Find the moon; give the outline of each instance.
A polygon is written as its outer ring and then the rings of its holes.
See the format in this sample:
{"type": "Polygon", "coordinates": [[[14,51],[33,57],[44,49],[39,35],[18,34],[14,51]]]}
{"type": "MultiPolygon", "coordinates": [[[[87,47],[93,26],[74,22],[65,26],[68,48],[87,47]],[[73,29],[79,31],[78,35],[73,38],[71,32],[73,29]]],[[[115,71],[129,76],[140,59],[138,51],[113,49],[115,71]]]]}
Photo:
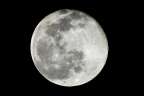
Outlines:
{"type": "MultiPolygon", "coordinates": [[[[67,9],[64,9],[53,12],[42,19],[36,27],[33,33],[31,40],[31,49],[30,47],[32,59],[36,68],[42,76],[50,82],[58,85],[67,87],[78,86],[82,85],[89,82],[95,78],[97,77],[97,76],[102,70],[105,64],[108,56],[108,42],[106,36],[106,35],[103,30],[99,23],[92,17],[89,15],[83,12],[77,10],[67,9]],[[72,50],[76,50],[83,53],[83,58],[80,60],[83,61],[77,64],[81,64],[81,71],[78,73],[74,72],[71,68],[71,71],[66,70],[68,71],[61,70],[65,72],[61,73],[63,74],[68,72],[67,77],[64,74],[63,78],[65,76],[64,80],[61,76],[61,79],[57,79],[55,71],[51,68],[53,67],[56,69],[60,69],[61,65],[51,65],[46,63],[45,61],[51,62],[51,59],[56,61],[61,62],[63,62],[62,65],[65,63],[62,55],[59,54],[59,49],[58,49],[54,47],[51,49],[55,51],[48,51],[47,55],[51,57],[52,58],[47,60],[47,59],[42,60],[40,57],[44,57],[39,55],[42,53],[38,53],[37,47],[39,43],[40,39],[42,43],[43,42],[47,42],[47,45],[43,48],[45,49],[50,47],[46,47],[52,44],[57,45],[55,44],[64,45],[65,45],[64,50],[68,50],[66,51],[68,52],[72,50]],[[60,41],[58,42],[60,43],[56,43],[56,40],[60,41]],[[54,74],[50,76],[46,74],[54,74]]],[[[39,50],[45,54],[44,50],[39,50]]],[[[65,65],[70,63],[69,62],[65,64],[65,65]]],[[[70,67],[73,68],[75,67],[70,67]]]]}

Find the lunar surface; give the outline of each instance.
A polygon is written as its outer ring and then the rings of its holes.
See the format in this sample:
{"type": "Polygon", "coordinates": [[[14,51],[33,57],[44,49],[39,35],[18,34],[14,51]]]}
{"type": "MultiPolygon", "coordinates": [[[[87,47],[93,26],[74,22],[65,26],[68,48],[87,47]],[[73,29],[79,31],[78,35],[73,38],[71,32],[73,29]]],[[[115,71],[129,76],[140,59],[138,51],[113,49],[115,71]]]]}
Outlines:
{"type": "Polygon", "coordinates": [[[34,64],[36,68],[44,78],[53,83],[58,85],[70,87],[73,86],[78,86],[86,83],[90,81],[96,77],[102,70],[106,62],[106,61],[108,54],[108,44],[105,33],[97,21],[86,13],[77,10],[63,9],[52,13],[42,19],[35,29],[31,40],[31,53],[34,64]]]}

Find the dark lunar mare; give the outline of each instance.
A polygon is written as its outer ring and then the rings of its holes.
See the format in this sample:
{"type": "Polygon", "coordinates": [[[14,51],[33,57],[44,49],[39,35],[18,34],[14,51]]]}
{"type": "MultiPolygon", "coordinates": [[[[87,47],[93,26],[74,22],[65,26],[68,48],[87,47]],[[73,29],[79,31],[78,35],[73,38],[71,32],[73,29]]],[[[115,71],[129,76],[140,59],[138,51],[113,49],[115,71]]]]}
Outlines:
{"type": "Polygon", "coordinates": [[[75,66],[74,68],[74,70],[76,73],[80,73],[82,71],[82,67],[78,65],[79,66],[75,66]]]}
{"type": "Polygon", "coordinates": [[[48,71],[45,71],[45,75],[49,78],[53,80],[55,79],[59,79],[60,80],[68,78],[69,74],[68,72],[68,68],[65,66],[64,66],[60,69],[56,69],[51,67],[51,69],[50,67],[48,71]]]}
{"type": "Polygon", "coordinates": [[[81,13],[77,11],[73,11],[69,16],[73,19],[78,20],[82,18],[83,18],[81,14],[79,14],[81,13]]]}
{"type": "Polygon", "coordinates": [[[66,18],[59,19],[59,23],[54,23],[50,25],[47,26],[47,28],[46,33],[51,36],[55,36],[53,35],[58,32],[58,30],[62,32],[67,31],[74,26],[70,24],[70,23],[72,19],[68,16],[64,17],[66,18]],[[53,32],[54,32],[54,33],[53,34],[53,32]]]}
{"type": "Polygon", "coordinates": [[[69,10],[67,9],[63,9],[59,10],[60,15],[61,14],[65,14],[69,12],[69,10]]]}
{"type": "Polygon", "coordinates": [[[47,42],[42,40],[39,40],[37,44],[36,50],[38,55],[43,62],[50,61],[47,59],[52,59],[50,57],[52,56],[53,52],[52,50],[54,46],[50,45],[52,46],[48,46],[47,42]]]}
{"type": "MultiPolygon", "coordinates": [[[[68,31],[72,28],[74,28],[74,27],[70,22],[73,20],[78,20],[82,18],[86,18],[87,17],[83,14],[79,14],[81,13],[78,11],[73,11],[71,14],[61,19],[59,19],[59,23],[54,23],[50,25],[47,25],[47,28],[46,33],[48,36],[52,36],[54,38],[60,33],[58,32],[63,33],[64,33],[68,31]]],[[[65,13],[69,11],[70,10],[64,9],[62,10],[59,11],[59,12],[64,14],[65,13]]],[[[80,24],[80,27],[82,27],[86,24],[80,24]]]]}
{"type": "Polygon", "coordinates": [[[50,25],[48,25],[48,27],[46,31],[46,35],[47,33],[48,37],[52,37],[55,40],[56,44],[55,46],[51,45],[52,46],[47,46],[46,42],[40,42],[40,43],[37,48],[38,54],[40,56],[41,60],[45,61],[48,65],[53,64],[57,64],[61,65],[60,69],[55,69],[54,67],[50,67],[49,70],[47,70],[41,69],[46,76],[51,79],[55,79],[56,81],[56,79],[63,80],[69,78],[70,74],[70,69],[74,68],[74,71],[78,73],[82,71],[82,69],[80,65],[81,64],[82,64],[81,60],[82,60],[84,55],[82,51],[72,50],[68,52],[66,52],[65,47],[66,46],[68,45],[66,44],[62,45],[62,46],[59,44],[62,38],[63,38],[61,34],[61,32],[65,32],[69,30],[69,29],[73,27],[70,23],[72,19],[73,18],[77,19],[81,18],[79,14],[75,13],[74,13],[70,16],[68,16],[62,19],[61,18],[58,24],[54,23],[50,25]],[[60,61],[62,62],[53,62],[51,59],[51,58],[53,54],[53,50],[56,48],[58,48],[60,52],[61,56],[62,55],[64,54],[63,60],[60,61]],[[71,56],[64,55],[67,54],[71,54],[71,56]],[[65,63],[69,62],[70,64],[68,65],[65,63]],[[80,66],[75,66],[75,65],[79,65],[80,66]],[[77,62],[72,62],[75,61],[77,62]]]}
{"type": "Polygon", "coordinates": [[[66,32],[70,30],[70,28],[71,28],[75,27],[71,24],[70,25],[71,19],[72,18],[69,18],[68,16],[59,20],[59,23],[54,23],[50,25],[47,26],[47,30],[45,32],[48,36],[49,38],[49,36],[54,38],[57,42],[61,40],[62,36],[61,34],[66,32]]]}
{"type": "Polygon", "coordinates": [[[55,38],[58,33],[59,28],[59,24],[57,24],[53,23],[53,24],[47,26],[47,30],[44,32],[49,36],[47,37],[51,37],[55,38]]]}
{"type": "Polygon", "coordinates": [[[74,71],[77,73],[81,72],[82,71],[82,67],[80,66],[82,66],[84,62],[82,61],[84,57],[84,53],[82,51],[72,50],[68,52],[68,54],[72,54],[73,55],[69,57],[69,61],[73,66],[74,71]],[[73,62],[74,59],[75,62],[73,62]]]}
{"type": "MultiPolygon", "coordinates": [[[[45,62],[47,65],[48,63],[48,66],[55,64],[59,64],[60,65],[60,69],[55,69],[54,67],[50,67],[50,68],[51,69],[47,70],[40,68],[40,71],[41,69],[43,73],[49,78],[54,80],[55,79],[62,80],[66,79],[70,77],[70,70],[73,68],[75,72],[79,73],[79,72],[83,71],[82,70],[81,66],[74,66],[77,65],[81,64],[81,60],[83,59],[83,53],[82,51],[72,50],[68,52],[65,51],[67,50],[63,50],[63,53],[60,54],[63,55],[64,53],[64,55],[63,59],[59,62],[53,62],[51,59],[51,58],[53,54],[53,52],[54,46],[48,46],[46,42],[42,41],[39,41],[39,45],[37,46],[37,50],[39,57],[40,55],[41,60],[45,62]],[[70,63],[69,65],[65,64],[69,62],[70,63]],[[71,56],[67,56],[66,54],[70,55],[71,56]],[[75,62],[72,61],[77,61],[75,62]]],[[[59,47],[57,46],[56,46],[54,47],[59,47]]]]}
{"type": "Polygon", "coordinates": [[[67,16],[67,17],[60,19],[60,24],[59,22],[60,28],[59,26],[60,31],[64,32],[65,31],[69,31],[71,27],[72,29],[73,27],[72,23],[71,25],[70,23],[72,19],[67,16]]]}
{"type": "Polygon", "coordinates": [[[84,55],[82,51],[72,50],[68,52],[66,52],[65,48],[66,44],[64,47],[64,45],[62,46],[58,45],[58,42],[56,46],[48,46],[46,42],[42,41],[39,41],[39,45],[37,46],[37,50],[39,57],[40,55],[41,60],[45,62],[49,67],[49,65],[58,64],[61,66],[59,70],[54,68],[55,67],[50,67],[50,69],[49,70],[45,70],[41,68],[40,68],[47,77],[54,80],[58,79],[59,80],[64,80],[70,77],[71,76],[70,74],[71,72],[69,71],[73,68],[76,73],[80,73],[82,70],[81,66],[82,64],[81,60],[82,60],[84,55]],[[53,55],[53,50],[56,48],[58,48],[61,53],[60,52],[61,56],[64,55],[63,59],[61,61],[55,62],[51,60],[53,55]],[[69,62],[69,65],[65,64],[69,62]],[[68,56],[69,54],[71,56],[68,56]],[[67,53],[68,55],[66,55],[67,53]],[[76,62],[73,62],[74,61],[76,62]],[[78,66],[75,66],[76,65],[78,66]]]}
{"type": "Polygon", "coordinates": [[[73,69],[75,69],[73,70],[77,73],[83,72],[82,71],[81,65],[78,64],[81,64],[81,60],[82,58],[80,57],[83,57],[78,55],[82,55],[81,52],[79,52],[75,53],[77,51],[73,51],[74,53],[70,52],[72,53],[70,54],[74,54],[69,57],[65,57],[61,62],[58,62],[56,63],[60,65],[60,69],[56,69],[53,67],[52,67],[48,70],[44,72],[46,76],[53,80],[58,80],[56,79],[60,80],[64,80],[70,77],[71,76],[70,72],[71,74],[70,70],[73,69]],[[74,62],[71,61],[73,60],[80,61],[76,63],[79,63],[77,64],[74,62]],[[65,63],[69,62],[71,64],[68,65],[65,63]],[[79,66],[74,66],[77,65],[78,65],[79,66]]]}

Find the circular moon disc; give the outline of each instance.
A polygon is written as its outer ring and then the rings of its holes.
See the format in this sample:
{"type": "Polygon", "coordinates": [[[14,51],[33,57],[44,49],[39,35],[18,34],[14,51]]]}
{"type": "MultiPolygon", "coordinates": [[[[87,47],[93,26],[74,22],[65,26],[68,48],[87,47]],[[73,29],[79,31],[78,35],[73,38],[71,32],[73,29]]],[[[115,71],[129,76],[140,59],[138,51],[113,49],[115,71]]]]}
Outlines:
{"type": "Polygon", "coordinates": [[[83,12],[75,10],[63,9],[61,10],[59,10],[50,14],[40,21],[40,22],[35,29],[35,30],[32,36],[31,43],[31,54],[35,65],[38,70],[42,75],[44,77],[49,81],[54,83],[58,85],[65,86],[70,86],[68,87],[74,86],[78,86],[86,83],[95,78],[102,70],[106,62],[106,61],[108,54],[108,44],[105,33],[97,21],[93,18],[87,14],[83,12]],[[75,75],[69,79],[64,81],[56,80],[57,81],[51,80],[41,71],[42,70],[38,67],[39,65],[42,67],[46,69],[44,70],[48,69],[45,65],[41,64],[36,52],[35,48],[37,40],[40,38],[45,38],[45,34],[44,33],[47,28],[51,29],[48,26],[53,24],[58,24],[59,28],[61,28],[57,31],[61,31],[63,35],[64,40],[68,42],[69,44],[67,47],[68,50],[75,48],[82,50],[85,54],[85,68],[84,68],[82,73],[77,75],[75,75]],[[64,19],[68,19],[64,22],[60,22],[64,19]]]}

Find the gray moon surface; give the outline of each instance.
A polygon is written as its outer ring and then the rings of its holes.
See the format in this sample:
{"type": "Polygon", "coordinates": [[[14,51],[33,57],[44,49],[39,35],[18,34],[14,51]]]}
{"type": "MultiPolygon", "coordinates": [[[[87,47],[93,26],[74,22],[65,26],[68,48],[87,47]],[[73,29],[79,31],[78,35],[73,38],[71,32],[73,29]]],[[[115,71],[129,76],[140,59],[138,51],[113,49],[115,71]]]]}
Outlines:
{"type": "Polygon", "coordinates": [[[36,27],[33,33],[31,40],[31,46],[30,51],[31,49],[31,54],[35,67],[44,78],[53,83],[58,85],[67,87],[78,86],[82,85],[86,83],[90,83],[91,80],[96,79],[96,78],[101,72],[106,62],[108,55],[108,43],[106,35],[102,28],[98,22],[98,21],[89,15],[81,11],[69,9],[61,9],[63,10],[59,10],[47,15],[47,16],[42,19],[36,27]],[[85,58],[86,64],[85,71],[80,74],[76,75],[69,79],[65,81],[55,81],[51,80],[41,72],[37,66],[37,62],[39,64],[37,55],[35,49],[36,42],[39,37],[45,36],[45,34],[43,34],[47,27],[47,25],[55,24],[59,24],[60,22],[61,18],[62,19],[67,17],[71,19],[71,20],[63,26],[63,23],[60,24],[61,26],[61,30],[64,31],[69,31],[67,32],[71,34],[65,35],[64,33],[65,39],[68,43],[69,41],[69,46],[66,47],[69,49],[70,49],[74,47],[78,49],[83,50],[86,56],[85,58]]]}

